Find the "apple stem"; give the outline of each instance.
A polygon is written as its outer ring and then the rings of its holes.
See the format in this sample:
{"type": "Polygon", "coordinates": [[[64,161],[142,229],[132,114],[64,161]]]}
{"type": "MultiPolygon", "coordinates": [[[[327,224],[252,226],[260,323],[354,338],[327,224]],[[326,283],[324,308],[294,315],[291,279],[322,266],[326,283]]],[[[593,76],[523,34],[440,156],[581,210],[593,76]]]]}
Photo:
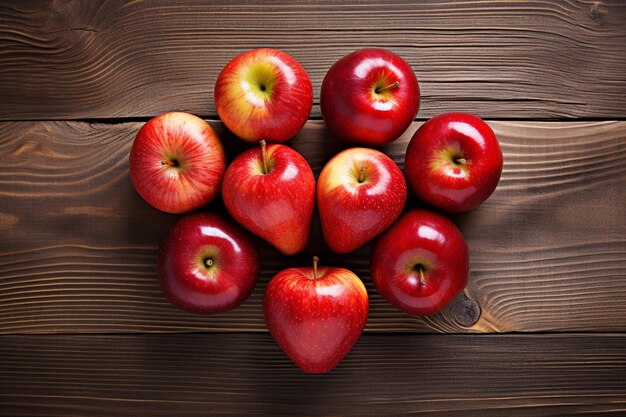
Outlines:
{"type": "Polygon", "coordinates": [[[266,141],[264,140],[259,141],[261,148],[262,163],[263,171],[264,174],[268,174],[268,170],[266,156],[266,141]]]}
{"type": "Polygon", "coordinates": [[[359,171],[358,182],[361,183],[365,180],[365,174],[366,168],[363,164],[361,167],[360,165],[359,171]]]}
{"type": "Polygon", "coordinates": [[[395,82],[379,88],[376,88],[375,91],[378,94],[385,91],[398,88],[400,85],[399,81],[395,81],[395,82]]]}
{"type": "Polygon", "coordinates": [[[211,267],[214,263],[213,259],[212,258],[208,258],[205,260],[205,264],[207,267],[211,267]]]}
{"type": "Polygon", "coordinates": [[[420,277],[420,285],[425,285],[426,281],[426,279],[424,275],[424,268],[420,265],[419,264],[418,269],[420,277]]]}
{"type": "Polygon", "coordinates": [[[459,165],[463,165],[467,163],[466,159],[464,158],[456,158],[454,161],[455,163],[459,165]]]}
{"type": "Polygon", "coordinates": [[[173,161],[167,160],[163,160],[162,162],[161,160],[161,165],[163,166],[167,166],[171,167],[176,166],[178,165],[173,161]]]}
{"type": "Polygon", "coordinates": [[[317,279],[318,275],[317,274],[317,268],[319,260],[319,257],[317,256],[313,256],[313,278],[316,279],[317,279]]]}

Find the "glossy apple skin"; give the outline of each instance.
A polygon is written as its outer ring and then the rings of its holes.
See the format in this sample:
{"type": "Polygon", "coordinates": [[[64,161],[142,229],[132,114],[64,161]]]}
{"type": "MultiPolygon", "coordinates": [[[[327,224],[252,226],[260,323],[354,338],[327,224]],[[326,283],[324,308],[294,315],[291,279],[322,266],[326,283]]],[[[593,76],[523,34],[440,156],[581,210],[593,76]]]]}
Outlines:
{"type": "Polygon", "coordinates": [[[259,48],[244,53],[236,57],[225,66],[219,75],[215,87],[215,101],[218,113],[222,121],[235,135],[248,142],[258,142],[263,139],[269,142],[284,142],[294,136],[304,125],[311,111],[313,102],[313,93],[311,81],[306,71],[295,59],[282,51],[266,48],[259,48]]]}
{"type": "Polygon", "coordinates": [[[465,113],[448,113],[434,117],[422,125],[411,139],[405,155],[405,173],[409,184],[418,197],[427,203],[444,211],[455,213],[468,211],[478,206],[492,194],[499,182],[503,166],[503,157],[497,138],[489,125],[476,116],[465,113]],[[464,159],[465,163],[454,163],[460,158],[464,159]]]}
{"type": "Polygon", "coordinates": [[[264,301],[264,311],[268,328],[272,336],[294,363],[306,373],[324,373],[333,369],[351,349],[359,338],[367,321],[368,313],[368,297],[366,289],[360,279],[351,271],[341,268],[318,268],[317,279],[314,279],[313,268],[292,268],[281,271],[271,279],[266,290],[264,301]]]}
{"type": "Polygon", "coordinates": [[[402,58],[387,50],[374,48],[368,48],[352,52],[335,63],[325,75],[321,89],[320,104],[323,117],[330,130],[339,138],[347,142],[369,146],[381,146],[398,138],[410,125],[416,116],[419,108],[420,98],[419,84],[412,69],[402,58]],[[399,87],[376,93],[376,89],[396,82],[399,82],[399,87]]]}
{"type": "Polygon", "coordinates": [[[145,123],[136,136],[129,155],[129,169],[132,184],[143,199],[157,209],[171,213],[182,213],[203,207],[214,199],[219,192],[221,182],[226,166],[226,157],[220,140],[209,124],[194,115],[180,112],[172,112],[159,115],[145,123]],[[176,166],[163,165],[176,162],[176,166]]]}
{"type": "Polygon", "coordinates": [[[346,253],[354,251],[388,228],[401,214],[407,198],[407,187],[403,174],[396,164],[386,155],[376,150],[367,148],[352,148],[339,153],[328,162],[322,170],[318,179],[317,198],[324,240],[335,253],[346,253]],[[360,167],[365,167],[363,182],[359,182],[360,167]]]}
{"type": "Polygon", "coordinates": [[[259,272],[259,256],[251,239],[244,231],[218,215],[210,213],[196,213],[182,218],[169,229],[159,248],[157,270],[158,277],[163,294],[174,306],[190,312],[199,313],[215,313],[229,310],[241,304],[251,293],[257,283],[259,272]],[[212,260],[211,267],[206,264],[207,258],[212,260]]]}
{"type": "Polygon", "coordinates": [[[371,275],[378,292],[393,305],[410,314],[427,316],[439,312],[467,286],[469,271],[469,257],[467,244],[458,228],[448,219],[436,213],[425,210],[413,210],[406,213],[386,232],[377,240],[371,256],[371,275]],[[420,272],[416,265],[422,265],[423,276],[424,280],[422,285],[420,272]]]}
{"type": "Polygon", "coordinates": [[[269,173],[264,174],[262,168],[262,154],[260,148],[253,148],[239,155],[227,168],[223,181],[222,197],[228,211],[233,218],[248,230],[266,240],[284,254],[291,255],[302,251],[308,243],[311,220],[315,201],[315,181],[313,173],[307,161],[296,151],[284,145],[271,144],[266,147],[266,157],[270,168],[269,173]]]}

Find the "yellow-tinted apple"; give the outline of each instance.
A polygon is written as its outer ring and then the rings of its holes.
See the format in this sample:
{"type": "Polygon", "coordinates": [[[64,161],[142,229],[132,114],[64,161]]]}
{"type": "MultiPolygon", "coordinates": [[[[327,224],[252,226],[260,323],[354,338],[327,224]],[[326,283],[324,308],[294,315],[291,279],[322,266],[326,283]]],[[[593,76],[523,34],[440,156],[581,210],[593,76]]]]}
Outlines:
{"type": "Polygon", "coordinates": [[[337,253],[347,253],[355,250],[369,241],[389,227],[402,212],[407,196],[407,187],[403,174],[396,164],[386,155],[376,150],[367,148],[351,148],[340,153],[331,159],[321,171],[317,186],[317,199],[324,238],[331,249],[337,253]]]}
{"type": "Polygon", "coordinates": [[[227,64],[220,73],[215,86],[215,100],[219,116],[226,126],[236,135],[245,141],[254,143],[264,139],[270,142],[284,142],[294,136],[304,125],[311,111],[313,98],[311,81],[303,67],[293,58],[282,51],[266,48],[261,48],[246,52],[236,57],[227,64]]]}

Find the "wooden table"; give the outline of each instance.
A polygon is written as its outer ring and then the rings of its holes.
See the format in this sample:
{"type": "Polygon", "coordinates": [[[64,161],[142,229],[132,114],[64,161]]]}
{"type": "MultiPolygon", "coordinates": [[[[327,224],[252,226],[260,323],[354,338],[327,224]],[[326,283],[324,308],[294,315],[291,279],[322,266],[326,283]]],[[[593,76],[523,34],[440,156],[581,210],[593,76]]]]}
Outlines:
{"type": "MultiPolygon", "coordinates": [[[[252,0],[191,1],[4,1],[0,5],[0,392],[1,416],[389,416],[393,415],[506,416],[625,416],[626,408],[626,4],[622,1],[435,1],[349,2],[284,0],[262,5],[252,0]],[[401,165],[410,134],[426,119],[446,111],[469,111],[486,119],[499,137],[506,158],[502,179],[494,195],[477,210],[453,217],[467,238],[471,249],[471,278],[465,293],[443,312],[427,319],[405,315],[388,305],[373,289],[368,268],[369,246],[346,258],[331,254],[322,241],[316,220],[310,248],[290,259],[263,245],[261,281],[248,301],[232,312],[213,316],[196,316],[173,309],[162,297],[155,279],[156,247],[175,216],[157,212],[141,200],[131,186],[127,166],[128,150],[139,127],[153,115],[170,110],[190,111],[210,121],[225,142],[231,159],[244,146],[218,122],[212,92],[217,73],[230,58],[245,50],[263,46],[284,49],[302,63],[313,80],[315,101],[310,121],[290,144],[305,156],[317,175],[325,162],[342,147],[325,128],[319,109],[320,82],[332,63],[354,49],[369,46],[391,48],[413,66],[422,86],[422,105],[416,122],[399,141],[383,149],[401,165]],[[371,298],[371,313],[364,335],[339,367],[328,375],[305,375],[292,365],[267,333],[260,305],[269,278],[283,267],[308,264],[311,255],[355,271],[365,282],[371,298]]],[[[218,201],[209,210],[225,211],[218,201]]]]}

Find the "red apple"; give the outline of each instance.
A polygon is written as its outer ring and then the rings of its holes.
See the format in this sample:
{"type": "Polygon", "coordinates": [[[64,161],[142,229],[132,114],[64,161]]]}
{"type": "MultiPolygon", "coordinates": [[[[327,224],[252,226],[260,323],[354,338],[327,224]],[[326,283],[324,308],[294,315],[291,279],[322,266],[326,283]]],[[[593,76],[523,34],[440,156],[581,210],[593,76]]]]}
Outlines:
{"type": "Polygon", "coordinates": [[[431,315],[439,311],[464,289],[468,281],[469,267],[468,247],[460,231],[450,220],[438,214],[424,210],[413,210],[403,215],[376,243],[371,256],[371,275],[378,292],[392,304],[407,313],[417,315],[431,315]]]}
{"type": "Polygon", "coordinates": [[[456,213],[471,210],[486,200],[494,191],[499,181],[503,165],[503,156],[494,133],[487,123],[474,115],[463,113],[450,113],[437,116],[424,123],[411,139],[405,157],[405,172],[409,184],[420,199],[427,203],[444,211],[456,213]]]}
{"type": "Polygon", "coordinates": [[[215,87],[215,100],[219,116],[224,123],[235,135],[248,142],[257,142],[263,139],[272,142],[284,142],[294,136],[304,125],[311,111],[313,100],[312,86],[308,75],[302,66],[288,54],[275,49],[261,48],[246,52],[236,57],[225,66],[219,75],[215,87]]]}
{"type": "Polygon", "coordinates": [[[138,133],[131,148],[129,159],[129,167],[132,184],[143,199],[157,209],[171,213],[181,213],[197,209],[207,204],[215,198],[219,191],[220,185],[226,166],[226,159],[220,140],[208,123],[190,113],[172,112],[159,115],[145,123],[138,133]]]}
{"type": "Polygon", "coordinates": [[[324,373],[333,369],[351,349],[359,338],[367,321],[368,313],[368,297],[366,289],[360,279],[351,271],[341,268],[331,267],[317,268],[317,258],[314,257],[313,268],[292,268],[281,271],[272,278],[268,285],[265,293],[264,306],[265,317],[270,333],[292,361],[306,373],[324,373]]]}
{"type": "Polygon", "coordinates": [[[308,242],[315,197],[315,181],[313,173],[307,161],[296,151],[284,145],[276,144],[265,145],[265,141],[261,141],[261,147],[251,149],[239,155],[228,167],[224,176],[222,195],[226,208],[232,217],[247,229],[269,242],[284,254],[291,255],[302,251],[308,242]]]}
{"type": "Polygon", "coordinates": [[[391,52],[383,49],[369,48],[355,51],[342,58],[333,65],[325,76],[322,84],[320,100],[321,112],[330,130],[338,137],[348,142],[372,146],[381,146],[398,138],[410,125],[416,116],[419,108],[420,94],[418,82],[410,66],[402,58],[391,52]]]}
{"type": "Polygon", "coordinates": [[[257,283],[259,272],[259,259],[256,248],[249,237],[241,230],[216,214],[206,213],[196,213],[182,218],[169,229],[159,249],[157,271],[162,291],[172,304],[184,310],[197,313],[214,313],[229,310],[241,304],[251,293],[257,283]]]}
{"type": "Polygon", "coordinates": [[[335,253],[346,253],[356,250],[389,227],[402,212],[407,196],[407,186],[402,172],[390,158],[381,152],[366,148],[350,148],[336,155],[325,165],[320,174],[317,187],[317,198],[324,240],[335,253]]]}

